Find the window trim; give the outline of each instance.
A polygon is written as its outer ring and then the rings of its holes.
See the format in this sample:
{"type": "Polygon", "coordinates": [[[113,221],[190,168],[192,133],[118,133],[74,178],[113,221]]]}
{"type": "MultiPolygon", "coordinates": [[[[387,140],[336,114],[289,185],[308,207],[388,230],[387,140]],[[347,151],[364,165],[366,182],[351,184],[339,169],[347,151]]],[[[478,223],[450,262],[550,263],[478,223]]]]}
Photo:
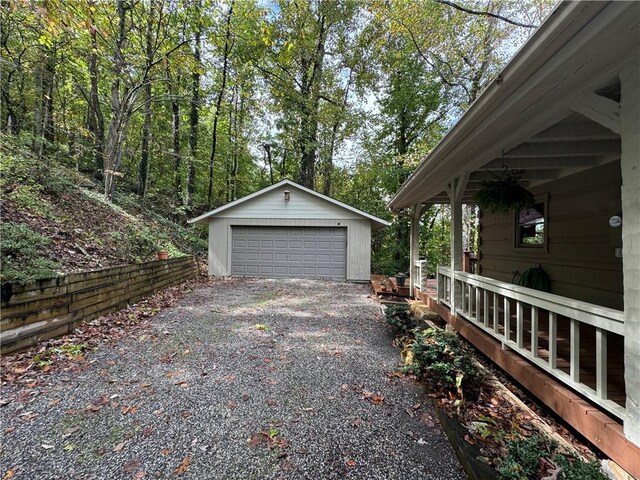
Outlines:
{"type": "Polygon", "coordinates": [[[536,245],[518,243],[519,235],[519,226],[518,222],[520,209],[516,210],[513,217],[513,245],[515,249],[520,250],[525,249],[535,251],[542,251],[548,254],[549,226],[549,194],[535,195],[535,203],[543,203],[544,213],[544,236],[543,243],[536,245]]]}

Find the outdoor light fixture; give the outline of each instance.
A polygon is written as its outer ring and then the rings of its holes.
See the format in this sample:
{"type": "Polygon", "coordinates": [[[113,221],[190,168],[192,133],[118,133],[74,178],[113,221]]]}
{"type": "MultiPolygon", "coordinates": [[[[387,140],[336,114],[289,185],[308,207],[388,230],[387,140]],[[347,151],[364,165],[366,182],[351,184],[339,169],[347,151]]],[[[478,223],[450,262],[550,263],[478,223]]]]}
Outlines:
{"type": "Polygon", "coordinates": [[[285,190],[284,192],[284,196],[285,202],[288,202],[290,199],[290,192],[289,190],[285,190]]]}

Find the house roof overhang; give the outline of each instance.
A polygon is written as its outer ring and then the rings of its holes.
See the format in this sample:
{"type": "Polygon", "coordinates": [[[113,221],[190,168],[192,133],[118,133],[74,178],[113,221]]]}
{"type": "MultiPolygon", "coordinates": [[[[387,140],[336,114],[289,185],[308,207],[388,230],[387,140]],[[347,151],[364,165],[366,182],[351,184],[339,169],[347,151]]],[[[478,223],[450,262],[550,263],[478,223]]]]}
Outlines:
{"type": "Polygon", "coordinates": [[[387,221],[332,198],[305,187],[289,180],[282,180],[282,181],[267,187],[258,191],[217,208],[187,221],[189,223],[207,224],[210,219],[221,213],[248,201],[284,186],[288,186],[305,192],[321,199],[327,202],[371,221],[372,229],[380,229],[391,224],[387,221]]]}
{"type": "Polygon", "coordinates": [[[640,59],[640,2],[562,2],[532,36],[457,123],[403,184],[388,204],[389,209],[396,213],[416,205],[435,203],[450,203],[446,188],[454,178],[469,177],[463,197],[463,203],[474,203],[473,197],[483,180],[490,179],[492,170],[501,170],[504,165],[525,170],[522,180],[526,187],[541,183],[620,158],[620,143],[618,125],[619,103],[597,92],[617,81],[617,73],[628,63],[640,59]]]}

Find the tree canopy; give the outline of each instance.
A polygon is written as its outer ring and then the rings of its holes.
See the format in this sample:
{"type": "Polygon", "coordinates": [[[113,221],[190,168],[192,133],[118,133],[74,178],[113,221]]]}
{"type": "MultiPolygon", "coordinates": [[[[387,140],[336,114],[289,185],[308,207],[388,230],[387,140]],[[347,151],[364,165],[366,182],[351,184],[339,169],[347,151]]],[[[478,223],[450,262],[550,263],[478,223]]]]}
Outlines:
{"type": "MultiPolygon", "coordinates": [[[[146,205],[179,220],[223,204],[282,179],[290,179],[387,219],[386,202],[457,118],[472,103],[554,5],[546,0],[445,1],[441,0],[225,0],[115,0],[111,2],[50,0],[23,2],[9,0],[0,2],[0,130],[30,147],[40,160],[40,175],[47,175],[52,162],[60,162],[94,176],[108,200],[117,201],[119,192],[135,192],[146,205]]],[[[374,269],[388,273],[407,269],[407,221],[396,217],[393,226],[374,237],[374,269]]],[[[446,209],[438,209],[425,216],[425,227],[447,224],[439,218],[446,209]]]]}

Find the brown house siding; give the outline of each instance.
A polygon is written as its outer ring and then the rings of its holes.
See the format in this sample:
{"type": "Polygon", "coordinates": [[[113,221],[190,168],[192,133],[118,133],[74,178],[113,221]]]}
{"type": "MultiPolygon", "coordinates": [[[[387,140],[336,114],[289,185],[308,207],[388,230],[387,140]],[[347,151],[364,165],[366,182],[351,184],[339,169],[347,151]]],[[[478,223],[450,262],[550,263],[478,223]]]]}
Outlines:
{"type": "Polygon", "coordinates": [[[552,293],[612,308],[623,310],[623,291],[622,258],[615,258],[615,249],[622,246],[621,228],[611,228],[608,224],[609,217],[621,211],[620,189],[621,185],[620,165],[618,161],[532,188],[533,193],[542,197],[548,194],[548,243],[547,248],[515,248],[515,218],[513,214],[505,215],[485,213],[481,215],[479,241],[481,275],[510,282],[514,271],[522,272],[529,267],[541,264],[550,277],[552,284],[552,293]]]}

